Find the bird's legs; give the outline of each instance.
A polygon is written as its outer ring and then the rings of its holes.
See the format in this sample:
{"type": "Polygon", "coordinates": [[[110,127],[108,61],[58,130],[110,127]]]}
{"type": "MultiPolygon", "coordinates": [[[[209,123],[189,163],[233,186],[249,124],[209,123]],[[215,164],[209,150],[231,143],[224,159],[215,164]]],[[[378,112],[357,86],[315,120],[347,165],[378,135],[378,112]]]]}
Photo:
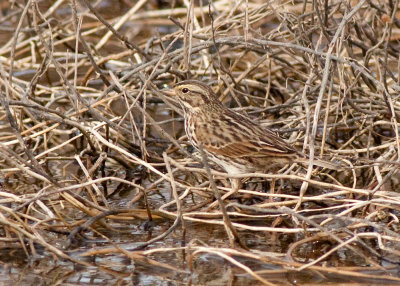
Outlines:
{"type": "MultiPolygon", "coordinates": [[[[241,179],[239,178],[230,178],[231,186],[231,190],[227,193],[222,196],[222,200],[224,200],[234,194],[237,193],[242,185],[241,179]]],[[[218,203],[219,202],[215,201],[206,209],[209,210],[215,207],[218,203]]]]}
{"type": "Polygon", "coordinates": [[[225,199],[238,192],[240,188],[242,185],[241,179],[239,178],[230,178],[231,186],[231,191],[230,191],[221,197],[223,198],[221,199],[225,199]]]}
{"type": "Polygon", "coordinates": [[[273,178],[271,181],[270,186],[270,192],[269,192],[271,196],[269,198],[269,202],[272,203],[274,202],[275,187],[276,179],[273,178]]]}

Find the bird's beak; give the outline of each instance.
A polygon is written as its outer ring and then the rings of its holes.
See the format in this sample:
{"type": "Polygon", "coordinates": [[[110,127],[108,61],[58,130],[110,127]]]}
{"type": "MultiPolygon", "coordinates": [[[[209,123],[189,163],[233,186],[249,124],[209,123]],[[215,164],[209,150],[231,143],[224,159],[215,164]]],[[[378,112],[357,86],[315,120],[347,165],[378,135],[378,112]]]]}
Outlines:
{"type": "Polygon", "coordinates": [[[174,90],[175,89],[165,89],[167,90],[162,90],[163,93],[169,96],[176,96],[176,94],[174,90]]]}

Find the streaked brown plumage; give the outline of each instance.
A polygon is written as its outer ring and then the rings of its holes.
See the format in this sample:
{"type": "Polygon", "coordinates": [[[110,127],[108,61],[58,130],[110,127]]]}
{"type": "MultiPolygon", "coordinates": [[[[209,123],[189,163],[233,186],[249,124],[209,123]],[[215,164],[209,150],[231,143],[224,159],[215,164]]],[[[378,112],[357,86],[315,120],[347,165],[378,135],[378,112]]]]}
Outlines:
{"type": "MultiPolygon", "coordinates": [[[[166,93],[177,97],[184,111],[185,125],[185,130],[189,140],[196,149],[201,143],[209,158],[226,170],[227,173],[232,175],[253,172],[263,172],[273,166],[295,162],[304,163],[308,161],[305,155],[297,151],[294,147],[283,140],[275,133],[269,129],[260,125],[249,118],[225,107],[218,99],[216,95],[211,88],[202,82],[191,80],[186,80],[175,85],[174,89],[166,93]]],[[[332,169],[336,169],[335,164],[319,160],[315,160],[314,165],[325,167],[332,169]]]]}

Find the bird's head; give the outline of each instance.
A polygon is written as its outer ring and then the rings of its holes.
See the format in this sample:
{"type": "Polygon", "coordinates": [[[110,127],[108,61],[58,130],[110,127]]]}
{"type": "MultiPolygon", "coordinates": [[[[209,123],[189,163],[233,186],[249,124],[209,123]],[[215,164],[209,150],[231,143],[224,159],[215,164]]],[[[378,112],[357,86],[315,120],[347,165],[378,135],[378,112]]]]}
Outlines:
{"type": "Polygon", "coordinates": [[[166,92],[168,95],[177,97],[180,103],[185,110],[193,111],[211,106],[220,106],[221,104],[216,95],[211,88],[207,85],[199,81],[187,80],[177,83],[174,88],[166,92]]]}

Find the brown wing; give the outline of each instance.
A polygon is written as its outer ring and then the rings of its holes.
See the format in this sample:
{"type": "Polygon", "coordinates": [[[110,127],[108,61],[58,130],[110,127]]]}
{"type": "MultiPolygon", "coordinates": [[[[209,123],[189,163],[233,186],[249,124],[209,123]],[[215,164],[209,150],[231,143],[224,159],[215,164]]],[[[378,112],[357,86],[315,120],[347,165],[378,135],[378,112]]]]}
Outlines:
{"type": "Polygon", "coordinates": [[[211,119],[213,124],[204,125],[197,128],[197,137],[203,144],[204,148],[210,152],[227,157],[235,158],[247,156],[256,157],[262,157],[279,156],[286,157],[295,155],[297,152],[293,147],[282,139],[276,134],[270,130],[261,126],[247,118],[230,110],[226,110],[226,113],[215,115],[215,118],[211,119]]]}

